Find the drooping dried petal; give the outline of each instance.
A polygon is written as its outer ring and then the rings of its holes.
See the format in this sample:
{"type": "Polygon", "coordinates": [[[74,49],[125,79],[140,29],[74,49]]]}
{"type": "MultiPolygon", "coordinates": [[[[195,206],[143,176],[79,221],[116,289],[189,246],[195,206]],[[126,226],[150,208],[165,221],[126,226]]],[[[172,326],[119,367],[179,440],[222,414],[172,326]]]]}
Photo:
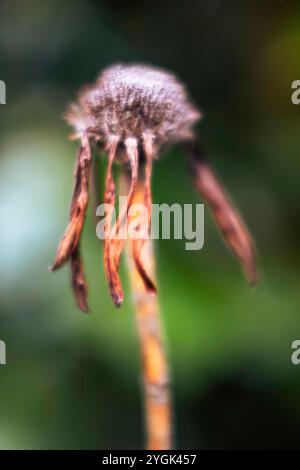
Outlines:
{"type": "Polygon", "coordinates": [[[72,285],[77,304],[80,309],[85,312],[88,312],[89,310],[87,299],[88,293],[87,289],[87,285],[85,277],[81,258],[79,244],[78,244],[71,256],[72,285]]]}
{"type": "Polygon", "coordinates": [[[141,277],[144,283],[144,285],[148,293],[155,295],[156,293],[156,288],[153,282],[149,276],[144,266],[143,260],[142,257],[142,249],[144,245],[145,240],[141,239],[135,239],[133,240],[132,241],[132,248],[135,265],[139,274],[141,277]]]}
{"type": "Polygon", "coordinates": [[[151,221],[152,199],[151,187],[152,169],[152,165],[154,156],[153,141],[154,138],[152,134],[148,133],[144,133],[144,149],[146,158],[145,171],[145,175],[144,198],[144,202],[146,206],[148,213],[148,221],[149,225],[148,229],[150,230],[151,226],[151,221]]]}
{"type": "Polygon", "coordinates": [[[108,232],[105,238],[104,247],[104,267],[109,286],[110,291],[113,301],[116,306],[120,306],[124,298],[121,282],[115,260],[115,251],[112,237],[113,233],[110,234],[113,210],[115,202],[115,184],[113,179],[112,168],[118,142],[118,138],[112,138],[108,145],[108,163],[105,186],[104,202],[108,205],[108,209],[107,220],[108,226],[107,228],[108,232]]]}
{"type": "Polygon", "coordinates": [[[75,249],[79,241],[83,226],[89,197],[88,192],[89,172],[92,159],[90,146],[87,136],[84,135],[82,139],[82,144],[78,153],[75,171],[75,185],[72,198],[70,212],[70,222],[65,233],[62,238],[58,248],[55,260],[52,267],[52,271],[63,265],[68,260],[75,249]]]}
{"type": "Polygon", "coordinates": [[[130,185],[125,206],[122,208],[113,230],[115,237],[114,243],[115,247],[115,260],[116,266],[119,266],[120,257],[123,245],[123,240],[119,237],[120,230],[127,221],[127,217],[128,211],[131,205],[135,190],[138,178],[138,148],[136,139],[132,138],[126,138],[125,145],[128,158],[128,162],[131,170],[131,176],[130,185]]]}
{"type": "MultiPolygon", "coordinates": [[[[123,241],[120,237],[120,230],[127,221],[127,215],[135,189],[138,175],[138,158],[137,141],[133,138],[129,138],[125,140],[125,145],[129,163],[131,170],[131,182],[129,191],[127,197],[127,202],[121,211],[110,233],[108,240],[106,241],[105,262],[105,269],[113,302],[118,307],[120,306],[124,298],[122,286],[118,272],[121,253],[123,246],[123,241]]],[[[109,159],[109,163],[107,175],[107,182],[108,188],[111,187],[111,166],[114,158],[112,155],[109,159]]],[[[112,206],[114,203],[114,197],[115,191],[113,191],[113,197],[111,200],[112,206]]]]}
{"type": "MultiPolygon", "coordinates": [[[[148,292],[152,294],[156,294],[156,288],[153,282],[149,276],[145,268],[142,257],[142,251],[145,241],[143,234],[149,233],[151,226],[151,218],[152,202],[151,187],[152,165],[154,153],[153,148],[153,136],[148,133],[144,133],[144,148],[146,160],[145,165],[145,179],[144,184],[139,183],[135,193],[143,192],[143,198],[147,213],[148,218],[146,220],[142,220],[143,227],[139,227],[139,230],[143,237],[133,240],[132,245],[133,256],[137,270],[141,277],[148,292]]],[[[133,200],[141,200],[140,196],[136,194],[133,200]]]]}
{"type": "Polygon", "coordinates": [[[210,166],[204,157],[200,149],[194,146],[189,148],[189,163],[193,179],[196,187],[209,206],[216,222],[221,231],[226,242],[240,262],[250,283],[254,285],[257,281],[256,257],[254,245],[250,235],[240,215],[233,205],[218,179],[210,166]]]}

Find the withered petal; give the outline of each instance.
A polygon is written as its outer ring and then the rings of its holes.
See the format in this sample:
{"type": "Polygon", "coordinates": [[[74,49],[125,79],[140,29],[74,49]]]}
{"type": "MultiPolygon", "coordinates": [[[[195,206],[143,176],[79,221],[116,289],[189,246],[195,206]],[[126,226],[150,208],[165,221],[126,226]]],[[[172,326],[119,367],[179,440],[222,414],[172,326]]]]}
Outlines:
{"type": "MultiPolygon", "coordinates": [[[[145,133],[143,137],[144,139],[144,149],[146,158],[145,167],[145,174],[144,183],[138,181],[134,197],[133,198],[134,202],[139,202],[143,200],[147,210],[148,219],[142,221],[144,228],[140,227],[142,233],[149,233],[151,226],[151,218],[152,202],[151,185],[153,154],[153,134],[145,133]]],[[[133,256],[136,268],[144,283],[146,289],[148,293],[155,295],[157,291],[155,285],[146,271],[142,258],[142,250],[146,241],[145,238],[140,238],[132,241],[132,248],[133,256]]]]}
{"type": "Polygon", "coordinates": [[[153,144],[154,136],[150,133],[144,133],[143,137],[144,141],[144,149],[146,158],[145,171],[145,175],[144,198],[144,202],[146,206],[148,214],[148,230],[152,229],[151,228],[151,224],[152,202],[151,183],[152,173],[152,167],[154,155],[154,151],[153,144]]]}
{"type": "MultiPolygon", "coordinates": [[[[113,245],[113,241],[111,237],[111,232],[105,237],[104,248],[104,267],[112,299],[115,305],[119,307],[123,300],[124,296],[120,278],[118,272],[118,268],[115,263],[115,249],[113,245]]],[[[107,148],[108,152],[108,163],[106,176],[104,200],[107,205],[108,203],[109,211],[107,215],[108,228],[109,232],[112,219],[112,213],[115,202],[115,185],[112,172],[112,168],[118,142],[118,138],[114,138],[109,143],[107,148]]]]}
{"type": "Polygon", "coordinates": [[[230,200],[210,165],[205,159],[199,146],[193,145],[188,148],[189,163],[193,180],[197,189],[209,206],[217,225],[220,229],[226,242],[236,256],[239,260],[249,281],[252,285],[256,284],[258,278],[255,248],[251,237],[239,213],[230,200]]]}
{"type": "Polygon", "coordinates": [[[87,313],[89,312],[88,301],[87,302],[88,295],[88,291],[81,258],[79,244],[72,253],[71,258],[72,285],[77,304],[79,308],[83,311],[87,313]]]}
{"type": "Polygon", "coordinates": [[[128,138],[125,142],[126,150],[129,161],[131,172],[131,176],[130,185],[127,197],[127,201],[125,205],[122,209],[112,231],[113,240],[115,251],[115,265],[119,266],[120,257],[123,246],[123,241],[119,238],[120,228],[126,223],[128,211],[131,205],[134,194],[136,188],[138,177],[138,148],[136,139],[132,138],[128,138]]]}
{"type": "Polygon", "coordinates": [[[70,222],[65,233],[61,239],[53,265],[51,269],[54,270],[60,267],[68,260],[75,249],[79,241],[84,223],[85,216],[89,198],[88,192],[89,180],[89,172],[92,160],[91,151],[88,140],[85,136],[82,140],[82,144],[79,150],[75,170],[75,184],[72,197],[70,212],[70,222]]]}
{"type": "MultiPolygon", "coordinates": [[[[115,223],[105,244],[104,258],[105,270],[109,285],[111,296],[113,301],[118,308],[121,304],[124,297],[121,281],[118,272],[121,253],[123,246],[123,240],[119,238],[120,227],[126,222],[128,210],[130,206],[136,184],[138,171],[138,157],[137,144],[136,140],[130,138],[125,141],[125,144],[131,170],[131,184],[127,198],[126,206],[122,209],[115,223]]],[[[114,159],[115,149],[109,157],[109,162],[108,166],[106,183],[107,191],[107,197],[109,197],[109,187],[111,187],[112,176],[111,175],[113,159],[114,159]]],[[[112,205],[115,201],[114,192],[111,201],[112,205]]]]}
{"type": "Polygon", "coordinates": [[[142,260],[142,249],[144,245],[144,240],[138,239],[136,240],[132,240],[132,246],[133,256],[136,268],[143,281],[145,287],[147,292],[153,295],[157,293],[156,287],[155,285],[149,276],[144,266],[144,264],[142,260]]]}

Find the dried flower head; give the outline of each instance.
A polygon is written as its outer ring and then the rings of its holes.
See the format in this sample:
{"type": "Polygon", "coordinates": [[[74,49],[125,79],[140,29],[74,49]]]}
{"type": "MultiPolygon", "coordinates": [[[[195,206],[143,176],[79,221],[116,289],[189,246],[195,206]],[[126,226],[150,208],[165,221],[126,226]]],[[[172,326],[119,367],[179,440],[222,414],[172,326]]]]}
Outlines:
{"type": "MultiPolygon", "coordinates": [[[[119,274],[119,266],[123,243],[117,236],[124,221],[134,197],[138,182],[143,181],[144,193],[144,202],[148,210],[149,217],[144,222],[149,230],[151,219],[151,176],[153,158],[161,155],[165,147],[181,142],[190,142],[195,140],[193,127],[200,117],[200,113],[189,100],[185,87],[179,82],[175,76],[161,69],[142,65],[115,65],[103,71],[94,84],[83,89],[79,94],[77,102],[70,106],[66,115],[66,120],[75,130],[74,136],[81,140],[75,171],[75,186],[71,205],[69,225],[60,243],[53,266],[55,270],[70,258],[71,262],[73,288],[79,307],[84,310],[88,310],[87,299],[87,289],[79,249],[79,242],[88,202],[88,187],[89,173],[92,159],[91,145],[92,141],[106,150],[108,157],[104,202],[114,206],[116,189],[112,171],[113,164],[116,159],[121,163],[128,182],[127,204],[118,217],[104,243],[104,265],[111,295],[115,305],[119,306],[123,300],[123,292],[119,274]]],[[[216,221],[229,245],[239,258],[252,282],[256,279],[255,259],[252,241],[244,225],[209,166],[200,156],[199,152],[194,145],[188,150],[196,186],[210,206],[216,221]]],[[[144,267],[142,257],[143,239],[132,240],[132,252],[136,267],[148,292],[155,295],[156,289],[144,267]]]]}
{"type": "MultiPolygon", "coordinates": [[[[143,142],[145,133],[150,134],[155,142],[156,152],[165,144],[170,144],[188,139],[193,136],[192,127],[199,118],[200,114],[189,101],[185,88],[173,75],[157,68],[140,65],[116,65],[105,70],[92,86],[85,88],[79,95],[78,103],[71,106],[66,117],[68,122],[75,128],[79,135],[85,132],[94,133],[98,139],[107,144],[113,136],[117,136],[120,142],[125,143],[127,138],[134,139],[139,143],[143,142]]],[[[121,156],[127,156],[125,151],[121,156]]],[[[117,158],[121,153],[117,151],[117,158]]]]}

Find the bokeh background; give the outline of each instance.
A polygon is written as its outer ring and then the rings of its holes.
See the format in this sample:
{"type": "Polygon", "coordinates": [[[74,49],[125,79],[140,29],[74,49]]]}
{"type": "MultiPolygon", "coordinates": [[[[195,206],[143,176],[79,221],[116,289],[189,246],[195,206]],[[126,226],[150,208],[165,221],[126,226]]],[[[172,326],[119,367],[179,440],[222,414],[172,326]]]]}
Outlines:
{"type": "MultiPolygon", "coordinates": [[[[300,6],[298,1],[178,0],[75,0],[1,0],[0,25],[0,78],[7,84],[7,104],[0,106],[0,197],[1,219],[0,242],[0,338],[7,343],[7,365],[0,368],[0,449],[135,449],[143,447],[142,401],[139,377],[139,358],[132,307],[124,266],[121,273],[126,286],[126,301],[121,310],[115,310],[109,297],[102,266],[102,247],[96,237],[94,209],[91,203],[83,239],[83,250],[90,291],[91,316],[85,316],[75,307],[70,288],[68,266],[55,274],[47,272],[67,222],[76,143],[68,141],[69,129],[60,117],[79,86],[92,81],[103,67],[119,61],[140,61],[172,69],[186,83],[195,102],[204,111],[205,119],[199,124],[199,132],[214,165],[242,212],[255,238],[259,252],[262,275],[260,286],[253,291],[246,285],[238,265],[226,249],[207,211],[205,217],[205,248],[198,252],[185,252],[183,240],[169,240],[157,242],[159,289],[172,369],[177,448],[282,448],[299,447],[300,429],[300,367],[291,364],[291,342],[300,338],[299,240],[300,230],[300,108],[291,104],[291,82],[300,78],[300,6]]],[[[187,174],[185,161],[180,149],[173,149],[155,167],[153,185],[155,202],[199,203],[187,174]]]]}

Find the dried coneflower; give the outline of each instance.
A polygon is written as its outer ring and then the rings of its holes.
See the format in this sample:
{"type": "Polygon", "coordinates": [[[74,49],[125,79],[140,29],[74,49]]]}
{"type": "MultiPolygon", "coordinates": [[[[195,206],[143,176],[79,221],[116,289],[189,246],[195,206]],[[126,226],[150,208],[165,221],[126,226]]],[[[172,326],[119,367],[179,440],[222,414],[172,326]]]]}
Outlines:
{"type": "MultiPolygon", "coordinates": [[[[94,84],[83,89],[79,94],[77,102],[71,105],[66,115],[66,120],[75,130],[75,137],[81,140],[75,171],[75,183],[70,212],[70,223],[60,243],[53,266],[55,270],[70,259],[73,289],[79,306],[84,311],[88,311],[87,288],[79,248],[79,243],[88,202],[89,176],[92,159],[91,144],[105,150],[108,158],[104,197],[104,202],[113,207],[115,203],[116,187],[113,175],[113,165],[116,160],[121,164],[128,189],[126,205],[120,212],[116,221],[112,224],[112,214],[109,214],[109,232],[104,241],[104,266],[111,296],[115,305],[120,306],[124,297],[119,272],[120,259],[124,244],[118,236],[133,202],[141,202],[147,206],[148,217],[143,219],[144,233],[150,229],[151,219],[151,177],[153,160],[161,155],[166,147],[179,143],[186,143],[186,149],[195,185],[209,206],[226,242],[239,259],[252,284],[256,279],[255,255],[252,241],[243,222],[196,143],[193,127],[200,118],[200,114],[190,101],[185,88],[175,76],[161,69],[142,65],[115,65],[103,71],[94,84]]],[[[168,385],[168,374],[158,313],[151,241],[138,238],[130,241],[131,253],[129,257],[130,274],[137,312],[137,320],[143,360],[148,438],[148,448],[171,448],[170,399],[168,385]]]]}

